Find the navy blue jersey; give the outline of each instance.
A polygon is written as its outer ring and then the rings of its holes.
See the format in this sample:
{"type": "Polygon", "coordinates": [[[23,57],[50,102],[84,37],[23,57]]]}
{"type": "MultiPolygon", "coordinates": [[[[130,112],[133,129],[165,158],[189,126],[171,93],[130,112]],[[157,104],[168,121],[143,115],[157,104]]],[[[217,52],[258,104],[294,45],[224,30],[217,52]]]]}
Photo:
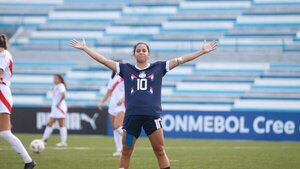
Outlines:
{"type": "Polygon", "coordinates": [[[161,97],[162,77],[166,74],[167,70],[167,65],[166,67],[167,62],[163,62],[159,61],[152,64],[144,69],[140,69],[137,67],[130,64],[124,64],[120,63],[118,68],[119,74],[124,79],[125,91],[126,116],[131,115],[142,115],[157,116],[161,116],[162,112],[161,103],[161,97]]]}

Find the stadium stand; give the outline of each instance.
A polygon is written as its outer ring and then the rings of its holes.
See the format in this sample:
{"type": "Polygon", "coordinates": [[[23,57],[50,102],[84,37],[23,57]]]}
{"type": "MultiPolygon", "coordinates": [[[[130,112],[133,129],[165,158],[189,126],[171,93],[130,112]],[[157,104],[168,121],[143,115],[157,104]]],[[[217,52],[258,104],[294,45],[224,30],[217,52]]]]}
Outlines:
{"type": "MultiPolygon", "coordinates": [[[[216,110],[247,109],[274,109],[274,103],[277,110],[283,110],[287,109],[293,111],[299,110],[299,102],[300,96],[299,87],[300,83],[299,78],[300,64],[279,64],[257,63],[225,63],[221,64],[211,63],[198,63],[194,65],[187,65],[170,72],[165,78],[163,86],[163,104],[166,109],[177,109],[216,110]],[[279,102],[283,104],[276,104],[279,102]]],[[[51,90],[53,73],[64,73],[69,88],[68,99],[68,103],[72,105],[90,106],[95,105],[104,94],[106,89],[105,85],[111,72],[103,67],[88,67],[76,68],[80,66],[73,63],[65,63],[61,64],[55,63],[48,63],[24,64],[16,64],[17,70],[13,82],[13,90],[16,104],[37,105],[50,104],[51,100],[51,94],[46,92],[51,90]],[[26,67],[32,69],[26,73],[26,67]]]]}
{"type": "Polygon", "coordinates": [[[163,86],[163,108],[170,109],[223,111],[232,110],[257,110],[300,111],[300,105],[300,0],[215,0],[211,1],[195,0],[172,0],[168,1],[148,0],[113,0],[108,2],[100,0],[72,0],[38,1],[34,0],[22,1],[18,0],[8,1],[0,0],[0,30],[10,35],[10,40],[13,54],[15,58],[15,72],[13,80],[13,93],[16,106],[50,105],[51,95],[52,77],[53,73],[62,73],[68,83],[69,92],[67,101],[69,105],[92,106],[96,105],[105,92],[107,80],[111,72],[71,48],[69,44],[70,39],[85,37],[90,46],[112,58],[121,58],[125,61],[132,62],[131,47],[138,41],[149,41],[153,57],[151,60],[165,60],[169,58],[178,56],[183,53],[195,51],[199,48],[204,40],[219,40],[219,50],[196,61],[175,69],[166,75],[163,86]]]}

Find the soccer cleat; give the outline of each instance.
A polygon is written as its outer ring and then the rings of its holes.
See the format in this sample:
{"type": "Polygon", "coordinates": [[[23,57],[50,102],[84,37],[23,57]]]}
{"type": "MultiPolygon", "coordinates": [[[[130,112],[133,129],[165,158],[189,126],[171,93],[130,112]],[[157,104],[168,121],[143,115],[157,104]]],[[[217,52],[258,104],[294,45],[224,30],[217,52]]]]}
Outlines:
{"type": "Polygon", "coordinates": [[[116,152],[111,155],[115,157],[117,156],[121,156],[121,152],[116,152]]]}
{"type": "Polygon", "coordinates": [[[57,143],[56,146],[59,147],[64,147],[69,146],[65,143],[59,142],[61,143],[57,143]]]}
{"type": "Polygon", "coordinates": [[[29,163],[25,163],[24,169],[32,169],[36,166],[36,162],[34,161],[33,161],[29,163]]]}

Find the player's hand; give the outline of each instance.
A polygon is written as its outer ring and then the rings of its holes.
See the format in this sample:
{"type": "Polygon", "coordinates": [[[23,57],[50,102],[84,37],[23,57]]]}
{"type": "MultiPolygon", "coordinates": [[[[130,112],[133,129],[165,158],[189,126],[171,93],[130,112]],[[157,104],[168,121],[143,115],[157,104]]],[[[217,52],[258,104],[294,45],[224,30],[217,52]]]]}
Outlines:
{"type": "Polygon", "coordinates": [[[71,46],[75,48],[83,50],[86,46],[86,43],[84,38],[82,38],[82,42],[80,42],[75,39],[74,38],[71,42],[71,46]]]}
{"type": "Polygon", "coordinates": [[[122,99],[118,101],[117,105],[119,106],[123,104],[123,103],[122,99]]]}
{"type": "Polygon", "coordinates": [[[216,49],[217,47],[217,41],[208,42],[208,44],[205,40],[202,46],[202,50],[204,53],[208,53],[216,49]]]}
{"type": "Polygon", "coordinates": [[[101,110],[103,110],[103,103],[99,103],[98,105],[98,109],[101,110]]]}
{"type": "Polygon", "coordinates": [[[120,106],[123,104],[124,104],[125,100],[124,97],[118,101],[117,105],[120,106]]]}
{"type": "Polygon", "coordinates": [[[59,106],[61,105],[59,104],[57,104],[56,106],[57,108],[61,108],[59,106]]]}

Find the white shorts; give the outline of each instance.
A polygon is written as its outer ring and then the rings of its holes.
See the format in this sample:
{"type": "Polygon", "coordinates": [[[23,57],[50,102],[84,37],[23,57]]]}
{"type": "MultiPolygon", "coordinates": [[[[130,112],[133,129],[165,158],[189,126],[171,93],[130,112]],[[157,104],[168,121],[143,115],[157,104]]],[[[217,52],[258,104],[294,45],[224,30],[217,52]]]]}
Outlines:
{"type": "Polygon", "coordinates": [[[124,105],[118,106],[111,108],[110,106],[108,110],[109,114],[114,115],[112,116],[116,116],[121,112],[125,112],[125,106],[124,105]]]}
{"type": "Polygon", "coordinates": [[[12,109],[13,101],[11,92],[9,87],[5,85],[1,84],[0,85],[0,113],[8,113],[10,114],[12,109]]]}
{"type": "Polygon", "coordinates": [[[50,117],[53,118],[57,119],[60,118],[66,118],[67,113],[67,109],[66,107],[62,108],[52,107],[51,110],[50,117]]]}

